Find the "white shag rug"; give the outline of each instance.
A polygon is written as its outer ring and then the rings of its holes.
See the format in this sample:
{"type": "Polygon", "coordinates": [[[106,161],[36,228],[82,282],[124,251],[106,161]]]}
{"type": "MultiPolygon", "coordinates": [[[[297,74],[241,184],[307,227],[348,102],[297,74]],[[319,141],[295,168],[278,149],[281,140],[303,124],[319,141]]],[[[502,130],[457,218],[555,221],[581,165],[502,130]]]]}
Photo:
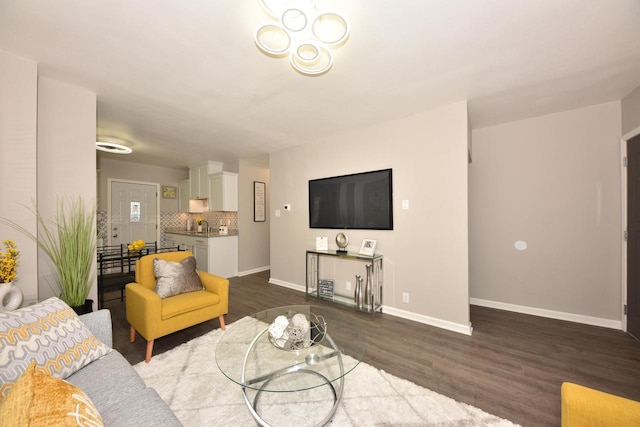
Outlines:
{"type": "MultiPolygon", "coordinates": [[[[134,366],[147,385],[155,389],[176,415],[185,427],[210,425],[221,426],[251,426],[256,424],[244,402],[240,386],[230,380],[221,373],[216,364],[215,353],[216,346],[224,331],[218,329],[190,341],[165,353],[154,356],[149,364],[142,362],[134,366]]],[[[330,425],[338,427],[347,426],[359,427],[366,426],[486,426],[499,427],[516,426],[509,421],[489,414],[477,408],[456,401],[361,362],[353,371],[347,374],[342,401],[330,425]]],[[[258,413],[273,426],[299,426],[314,425],[328,414],[333,404],[331,392],[327,386],[301,393],[261,393],[258,413]]],[[[241,320],[226,326],[232,329],[241,320]]]]}

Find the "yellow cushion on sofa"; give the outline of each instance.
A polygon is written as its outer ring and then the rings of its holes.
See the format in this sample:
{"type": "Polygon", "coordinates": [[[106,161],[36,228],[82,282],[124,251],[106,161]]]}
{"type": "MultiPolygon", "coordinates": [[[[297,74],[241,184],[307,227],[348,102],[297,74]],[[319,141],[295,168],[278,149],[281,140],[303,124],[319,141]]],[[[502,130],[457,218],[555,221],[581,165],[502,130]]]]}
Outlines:
{"type": "Polygon", "coordinates": [[[218,304],[220,301],[220,297],[216,294],[204,290],[202,291],[197,291],[176,295],[162,300],[161,316],[162,320],[165,320],[175,316],[218,304]]]}
{"type": "Polygon", "coordinates": [[[575,384],[564,382],[561,388],[562,414],[562,427],[603,427],[640,426],[640,402],[613,395],[575,384]]]}
{"type": "Polygon", "coordinates": [[[0,400],[0,419],[2,426],[13,427],[25,426],[36,427],[61,426],[104,426],[103,420],[92,402],[87,395],[75,386],[65,381],[51,376],[32,362],[26,370],[4,398],[0,400]]]}

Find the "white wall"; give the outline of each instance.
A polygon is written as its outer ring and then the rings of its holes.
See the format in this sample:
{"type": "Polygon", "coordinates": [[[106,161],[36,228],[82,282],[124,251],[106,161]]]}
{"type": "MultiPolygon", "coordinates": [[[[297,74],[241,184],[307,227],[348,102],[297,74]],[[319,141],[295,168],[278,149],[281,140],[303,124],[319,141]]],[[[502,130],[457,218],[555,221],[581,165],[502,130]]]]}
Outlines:
{"type": "Polygon", "coordinates": [[[467,191],[467,110],[466,101],[398,120],[384,122],[352,132],[336,134],[329,138],[319,139],[307,144],[270,154],[271,182],[270,206],[271,224],[271,282],[304,289],[305,279],[305,250],[315,247],[315,236],[328,235],[332,248],[336,248],[334,239],[338,230],[311,230],[308,223],[308,180],[312,179],[387,168],[393,168],[394,231],[347,230],[351,243],[348,250],[358,251],[363,238],[377,239],[377,251],[385,256],[383,302],[386,312],[469,334],[467,191]],[[403,304],[401,296],[404,291],[410,294],[410,304],[403,304]],[[402,199],[409,200],[410,210],[400,210],[402,199]],[[281,209],[285,202],[293,205],[290,213],[281,209]],[[280,209],[283,216],[274,217],[274,209],[280,209]]]}
{"type": "Polygon", "coordinates": [[[473,131],[473,162],[470,167],[470,290],[473,303],[486,304],[498,303],[498,307],[612,327],[621,327],[621,221],[620,102],[614,102],[541,117],[518,121],[473,131]],[[523,252],[515,250],[514,242],[518,240],[525,240],[529,247],[523,252]]]}
{"type": "MultiPolygon", "coordinates": [[[[151,183],[155,183],[177,187],[180,180],[189,179],[189,169],[176,169],[129,162],[124,154],[122,160],[117,160],[103,157],[99,157],[98,162],[98,203],[99,209],[106,210],[108,205],[108,179],[110,178],[151,183]]],[[[161,212],[179,212],[179,195],[174,199],[167,199],[159,197],[161,212]]]]}
{"type": "Polygon", "coordinates": [[[636,134],[640,129],[640,86],[621,100],[622,108],[622,135],[625,135],[636,130],[636,134]]]}
{"type": "MultiPolygon", "coordinates": [[[[96,119],[96,94],[81,88],[54,80],[40,77],[38,83],[38,98],[37,187],[38,207],[45,218],[55,218],[58,198],[72,199],[81,195],[88,205],[96,203],[96,172],[95,149],[96,119]]],[[[39,274],[38,285],[40,298],[57,295],[52,268],[44,255],[39,257],[39,274]]],[[[90,299],[97,301],[97,286],[94,280],[94,285],[89,295],[90,299]]]]}
{"type": "MultiPolygon", "coordinates": [[[[37,65],[32,61],[0,51],[0,184],[0,217],[9,219],[25,227],[33,233],[37,231],[35,221],[29,221],[25,207],[31,207],[36,200],[36,142],[37,102],[37,65]]],[[[36,299],[38,291],[37,258],[37,245],[20,233],[0,223],[0,241],[13,238],[21,254],[15,284],[19,286],[26,299],[36,299]]]]}
{"type": "Polygon", "coordinates": [[[254,160],[239,160],[239,188],[238,201],[239,205],[238,218],[239,233],[238,264],[239,275],[244,275],[268,269],[270,265],[270,216],[268,198],[270,191],[270,172],[267,158],[262,163],[254,160]],[[254,181],[264,182],[266,186],[266,222],[254,222],[254,200],[253,187],[254,181]]]}

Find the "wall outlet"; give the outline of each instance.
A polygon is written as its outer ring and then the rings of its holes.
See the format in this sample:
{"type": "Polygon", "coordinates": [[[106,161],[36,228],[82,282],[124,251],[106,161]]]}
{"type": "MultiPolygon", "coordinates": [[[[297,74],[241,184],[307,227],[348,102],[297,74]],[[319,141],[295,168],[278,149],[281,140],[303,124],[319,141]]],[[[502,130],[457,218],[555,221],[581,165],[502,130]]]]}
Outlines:
{"type": "Polygon", "coordinates": [[[350,281],[346,281],[346,290],[348,291],[352,290],[352,286],[351,288],[352,285],[350,281]]]}
{"type": "Polygon", "coordinates": [[[409,301],[409,293],[402,293],[402,301],[403,303],[407,303],[408,305],[409,301]]]}

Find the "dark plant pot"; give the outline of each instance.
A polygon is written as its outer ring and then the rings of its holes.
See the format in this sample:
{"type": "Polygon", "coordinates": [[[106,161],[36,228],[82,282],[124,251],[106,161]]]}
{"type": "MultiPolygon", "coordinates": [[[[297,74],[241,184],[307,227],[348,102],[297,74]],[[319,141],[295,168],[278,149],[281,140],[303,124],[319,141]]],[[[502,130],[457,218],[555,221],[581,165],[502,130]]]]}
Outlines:
{"type": "Polygon", "coordinates": [[[79,306],[74,306],[70,307],[76,312],[76,314],[80,315],[92,312],[93,310],[93,300],[89,299],[86,299],[84,304],[79,306]]]}

